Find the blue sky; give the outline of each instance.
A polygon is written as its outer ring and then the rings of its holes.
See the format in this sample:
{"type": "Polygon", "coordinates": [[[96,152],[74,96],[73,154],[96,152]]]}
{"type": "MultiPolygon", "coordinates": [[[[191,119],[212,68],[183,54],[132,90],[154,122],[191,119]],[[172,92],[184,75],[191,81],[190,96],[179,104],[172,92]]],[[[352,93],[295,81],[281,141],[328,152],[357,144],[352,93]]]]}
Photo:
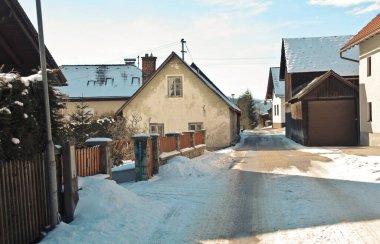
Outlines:
{"type": "MultiPolygon", "coordinates": [[[[121,0],[64,0],[51,0],[42,2],[45,37],[45,43],[59,65],[70,64],[122,63],[124,57],[136,57],[148,52],[158,57],[158,65],[173,51],[180,52],[180,39],[184,38],[190,51],[185,57],[188,63],[195,62],[219,87],[226,95],[243,93],[246,89],[250,89],[255,97],[264,99],[270,66],[279,66],[280,60],[281,37],[305,37],[355,34],[380,12],[380,0],[274,0],[270,1],[258,0],[143,0],[139,1],[121,0]]],[[[35,1],[19,0],[32,22],[36,27],[35,1]]]]}

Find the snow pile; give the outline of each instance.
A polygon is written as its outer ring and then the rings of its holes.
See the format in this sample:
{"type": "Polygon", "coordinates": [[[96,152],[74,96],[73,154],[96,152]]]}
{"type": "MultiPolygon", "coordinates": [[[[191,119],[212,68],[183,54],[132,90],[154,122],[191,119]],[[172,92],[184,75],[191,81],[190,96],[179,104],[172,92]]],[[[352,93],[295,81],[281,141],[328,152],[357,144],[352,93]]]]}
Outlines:
{"type": "Polygon", "coordinates": [[[112,168],[112,172],[124,171],[125,170],[135,169],[135,161],[129,160],[125,160],[122,165],[116,166],[112,168]]]}
{"type": "Polygon", "coordinates": [[[160,167],[159,176],[164,178],[177,177],[185,178],[190,177],[199,177],[207,175],[212,175],[215,171],[215,167],[209,163],[195,160],[193,161],[188,158],[181,156],[177,156],[170,160],[164,165],[160,167]]]}
{"type": "Polygon", "coordinates": [[[146,199],[118,185],[113,181],[101,179],[94,177],[83,177],[82,188],[79,192],[80,199],[75,214],[75,218],[73,222],[69,224],[62,223],[58,225],[56,229],[47,235],[47,236],[41,243],[134,243],[138,243],[143,233],[149,233],[151,226],[155,226],[164,213],[165,208],[162,204],[151,199],[146,199]]]}

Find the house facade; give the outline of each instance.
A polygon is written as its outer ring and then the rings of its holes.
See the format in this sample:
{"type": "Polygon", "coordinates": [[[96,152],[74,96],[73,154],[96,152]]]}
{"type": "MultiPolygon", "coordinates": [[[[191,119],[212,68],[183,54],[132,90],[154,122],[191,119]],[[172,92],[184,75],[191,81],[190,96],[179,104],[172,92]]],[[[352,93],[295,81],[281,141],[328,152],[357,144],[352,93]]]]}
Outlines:
{"type": "Polygon", "coordinates": [[[77,105],[87,105],[86,112],[94,115],[113,114],[135,93],[142,84],[142,71],[131,62],[126,62],[125,64],[97,65],[64,65],[60,67],[61,70],[67,79],[67,86],[56,87],[64,94],[65,104],[65,108],[62,113],[66,116],[75,113],[77,105]]]}
{"type": "MultiPolygon", "coordinates": [[[[134,114],[141,116],[141,123],[146,133],[158,133],[162,135],[166,133],[205,129],[206,131],[206,144],[210,149],[226,147],[232,144],[238,137],[240,128],[239,122],[240,112],[239,108],[224,95],[215,85],[195,64],[189,65],[173,52],[158,69],[150,74],[143,85],[130,100],[125,103],[116,113],[117,117],[121,115],[128,118],[134,114]]],[[[148,68],[154,66],[146,64],[148,68]]]]}
{"type": "Polygon", "coordinates": [[[380,85],[380,23],[380,13],[373,19],[367,25],[348,41],[341,49],[342,56],[346,56],[346,52],[350,51],[353,48],[359,46],[359,79],[360,129],[360,144],[366,146],[380,146],[380,99],[379,95],[380,85]]]}
{"type": "MultiPolygon", "coordinates": [[[[341,59],[339,53],[340,47],[349,40],[353,36],[332,36],[328,37],[296,38],[289,38],[283,39],[282,46],[280,73],[280,79],[285,79],[286,136],[291,139],[299,143],[310,146],[327,146],[356,145],[358,141],[358,129],[347,130],[346,127],[351,128],[358,128],[358,120],[357,95],[351,86],[347,86],[347,82],[357,87],[358,83],[359,68],[357,63],[345,59],[341,59]],[[328,136],[328,140],[321,137],[322,131],[328,136]],[[307,91],[309,96],[299,96],[307,91]],[[341,110],[350,111],[345,114],[341,114],[341,110]],[[317,84],[312,86],[308,86],[309,83],[317,84]]],[[[353,59],[358,58],[358,49],[354,48],[346,53],[347,58],[353,59]]]]}
{"type": "Polygon", "coordinates": [[[267,86],[267,91],[265,99],[272,101],[272,116],[271,114],[272,122],[272,128],[281,128],[285,126],[285,84],[284,80],[279,80],[280,67],[271,67],[269,71],[268,83],[267,86]]]}

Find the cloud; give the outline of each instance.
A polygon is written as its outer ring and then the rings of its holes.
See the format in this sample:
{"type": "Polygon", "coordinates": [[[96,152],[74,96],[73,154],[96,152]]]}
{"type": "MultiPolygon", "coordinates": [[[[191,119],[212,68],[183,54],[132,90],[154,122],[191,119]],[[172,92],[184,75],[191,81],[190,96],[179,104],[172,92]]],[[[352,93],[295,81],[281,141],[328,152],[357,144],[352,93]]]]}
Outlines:
{"type": "Polygon", "coordinates": [[[265,12],[272,3],[271,1],[257,0],[233,0],[235,1],[229,0],[197,0],[199,3],[216,7],[226,12],[233,13],[246,13],[251,16],[255,16],[265,12]]]}
{"type": "Polygon", "coordinates": [[[346,8],[355,7],[348,13],[356,15],[363,14],[374,11],[380,10],[380,0],[309,0],[308,3],[312,5],[332,6],[339,7],[344,7],[346,8]]]}

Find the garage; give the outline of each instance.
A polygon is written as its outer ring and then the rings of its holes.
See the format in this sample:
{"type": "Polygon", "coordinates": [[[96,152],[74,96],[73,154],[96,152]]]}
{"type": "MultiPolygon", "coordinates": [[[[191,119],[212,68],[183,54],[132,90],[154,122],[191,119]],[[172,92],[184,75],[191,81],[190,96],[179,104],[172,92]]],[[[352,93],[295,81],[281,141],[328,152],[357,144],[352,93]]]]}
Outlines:
{"type": "Polygon", "coordinates": [[[316,146],[350,146],[358,144],[357,143],[356,100],[352,99],[347,99],[343,100],[337,100],[315,101],[308,101],[308,133],[309,145],[316,146]]]}
{"type": "Polygon", "coordinates": [[[316,78],[299,89],[299,91],[289,100],[290,114],[287,118],[287,125],[292,139],[301,144],[308,146],[350,146],[357,145],[358,141],[358,97],[358,89],[357,85],[340,76],[333,71],[330,71],[316,78]]]}

